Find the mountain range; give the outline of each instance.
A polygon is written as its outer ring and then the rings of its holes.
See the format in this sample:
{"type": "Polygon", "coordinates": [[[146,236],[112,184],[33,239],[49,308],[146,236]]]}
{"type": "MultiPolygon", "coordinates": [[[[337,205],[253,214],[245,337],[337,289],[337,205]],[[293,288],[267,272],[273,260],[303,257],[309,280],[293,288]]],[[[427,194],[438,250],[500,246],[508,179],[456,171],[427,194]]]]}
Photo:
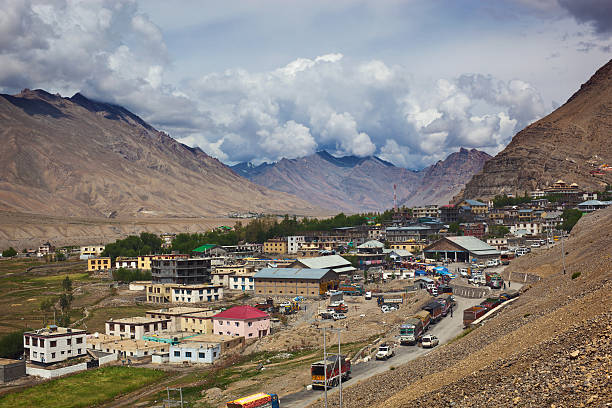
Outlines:
{"type": "Polygon", "coordinates": [[[612,59],[602,67],[568,99],[566,103],[545,117],[530,125],[515,135],[506,148],[486,163],[482,171],[470,180],[461,194],[456,197],[455,201],[465,198],[489,198],[499,194],[520,194],[550,185],[560,178],[568,184],[576,183],[585,190],[601,191],[607,185],[612,183],[612,171],[602,171],[603,174],[591,174],[604,165],[612,166],[612,59]]]}
{"type": "Polygon", "coordinates": [[[241,163],[231,167],[237,173],[260,185],[273,189],[290,193],[319,206],[349,212],[372,211],[381,211],[393,207],[394,187],[395,184],[398,204],[410,206],[426,204],[444,204],[461,190],[466,182],[476,173],[480,171],[485,163],[491,156],[475,149],[463,149],[450,155],[446,159],[419,171],[414,171],[399,167],[376,156],[360,157],[352,156],[336,157],[324,150],[305,157],[294,159],[283,159],[275,163],[263,163],[257,166],[247,163],[241,163]]]}
{"type": "Polygon", "coordinates": [[[136,115],[119,106],[93,101],[78,93],[69,99],[43,91],[26,89],[15,96],[0,94],[0,210],[44,214],[56,216],[116,217],[192,217],[224,215],[231,211],[246,211],[300,214],[320,214],[320,208],[294,196],[257,185],[239,176],[222,163],[197,148],[192,148],[180,143],[168,135],[155,129],[136,115]]]}

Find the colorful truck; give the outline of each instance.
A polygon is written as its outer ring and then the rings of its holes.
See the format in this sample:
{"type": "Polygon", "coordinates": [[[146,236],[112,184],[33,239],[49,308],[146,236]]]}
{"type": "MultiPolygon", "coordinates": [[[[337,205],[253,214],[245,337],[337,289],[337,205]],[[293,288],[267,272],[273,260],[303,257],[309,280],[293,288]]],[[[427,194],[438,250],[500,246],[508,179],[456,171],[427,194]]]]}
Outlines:
{"type": "Polygon", "coordinates": [[[475,321],[479,318],[486,314],[488,310],[482,306],[474,306],[464,310],[463,321],[464,327],[468,327],[475,321]]]}
{"type": "Polygon", "coordinates": [[[437,298],[435,301],[439,303],[442,307],[442,317],[446,317],[453,305],[451,296],[444,296],[437,298]]]}
{"type": "Polygon", "coordinates": [[[423,321],[416,317],[412,317],[407,319],[405,323],[400,326],[400,344],[405,345],[412,345],[417,344],[424,332],[423,327],[423,321]]]}
{"type": "Polygon", "coordinates": [[[338,288],[338,291],[340,291],[347,295],[354,296],[359,296],[364,294],[364,290],[362,286],[359,284],[357,284],[341,283],[338,288]]]}
{"type": "Polygon", "coordinates": [[[412,316],[422,321],[423,331],[424,332],[427,330],[429,326],[431,321],[431,317],[428,311],[422,310],[419,312],[412,316]]]}
{"type": "Polygon", "coordinates": [[[442,317],[442,312],[443,308],[441,304],[439,302],[435,301],[431,301],[421,308],[424,310],[428,312],[429,312],[430,316],[432,322],[436,322],[440,320],[442,317]]]}
{"type": "Polygon", "coordinates": [[[503,278],[497,273],[488,273],[485,275],[486,279],[486,285],[492,288],[493,289],[500,289],[503,285],[503,278]]]}
{"type": "Polygon", "coordinates": [[[318,388],[333,387],[340,383],[340,378],[344,381],[348,380],[351,370],[350,360],[347,360],[345,355],[329,354],[325,360],[321,360],[311,364],[312,388],[318,388]]]}
{"type": "Polygon", "coordinates": [[[500,298],[494,297],[490,298],[488,298],[484,300],[484,301],[480,303],[481,306],[487,309],[487,311],[491,310],[495,308],[500,305],[504,301],[500,298]]]}
{"type": "Polygon", "coordinates": [[[278,396],[275,394],[258,393],[256,394],[234,400],[227,403],[227,408],[280,408],[280,402],[278,396]]]}

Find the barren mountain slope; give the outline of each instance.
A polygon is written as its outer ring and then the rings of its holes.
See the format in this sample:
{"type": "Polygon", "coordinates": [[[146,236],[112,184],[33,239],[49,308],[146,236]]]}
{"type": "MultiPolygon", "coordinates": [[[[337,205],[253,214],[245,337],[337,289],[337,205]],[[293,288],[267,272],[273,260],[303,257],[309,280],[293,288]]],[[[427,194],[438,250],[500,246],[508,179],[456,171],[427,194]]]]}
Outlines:
{"type": "Polygon", "coordinates": [[[397,186],[398,203],[408,205],[437,204],[445,204],[454,196],[475,173],[481,170],[484,163],[491,156],[481,151],[461,149],[444,160],[417,172],[398,167],[375,156],[360,158],[353,156],[335,157],[324,150],[309,156],[296,159],[283,159],[273,164],[265,164],[255,167],[242,163],[232,167],[238,173],[263,186],[293,194],[314,204],[327,208],[338,208],[350,212],[386,210],[393,206],[393,184],[397,186]]]}
{"type": "Polygon", "coordinates": [[[0,95],[0,209],[64,216],[163,216],[224,215],[233,210],[249,210],[267,212],[311,213],[316,207],[293,196],[273,191],[254,184],[232,172],[228,167],[198,149],[189,148],[162,132],[158,132],[135,115],[121,107],[92,101],[78,94],[68,99],[39,90],[25,90],[16,96],[0,95]]]}
{"type": "Polygon", "coordinates": [[[502,193],[522,193],[551,184],[559,179],[590,189],[599,190],[607,184],[612,183],[612,172],[608,171],[605,175],[591,175],[590,171],[602,164],[612,165],[612,60],[596,72],[565,104],[544,118],[532,124],[517,134],[506,148],[486,163],[482,171],[467,184],[461,197],[470,198],[487,198],[502,193]]]}
{"type": "MultiPolygon", "coordinates": [[[[612,207],[583,217],[576,226],[566,244],[566,274],[562,273],[560,244],[511,267],[511,271],[541,273],[542,280],[537,283],[525,286],[519,298],[482,326],[462,337],[396,369],[347,387],[344,392],[344,407],[351,408],[370,406],[388,408],[421,406],[434,407],[530,406],[535,407],[605,406],[612,401],[610,391],[612,325],[609,320],[612,314],[612,207]],[[582,273],[575,279],[570,278],[574,272],[582,273]]],[[[312,406],[321,407],[321,402],[312,406]]]]}

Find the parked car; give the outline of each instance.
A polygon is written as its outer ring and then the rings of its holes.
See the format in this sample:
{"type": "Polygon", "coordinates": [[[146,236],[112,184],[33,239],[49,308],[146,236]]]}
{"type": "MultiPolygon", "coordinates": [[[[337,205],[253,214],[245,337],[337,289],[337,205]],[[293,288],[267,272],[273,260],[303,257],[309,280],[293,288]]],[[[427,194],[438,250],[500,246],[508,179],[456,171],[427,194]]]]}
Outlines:
{"type": "Polygon", "coordinates": [[[346,319],[346,315],[343,313],[333,313],[332,316],[333,320],[335,320],[346,319]]]}
{"type": "Polygon", "coordinates": [[[531,247],[534,248],[539,248],[541,246],[539,242],[535,242],[531,244],[531,247]]]}
{"type": "Polygon", "coordinates": [[[375,356],[376,360],[386,360],[394,356],[394,351],[392,347],[388,345],[384,344],[380,346],[379,347],[378,351],[375,356]]]}
{"type": "Polygon", "coordinates": [[[369,291],[365,293],[365,300],[371,300],[372,298],[372,293],[373,292],[369,291]]]}
{"type": "Polygon", "coordinates": [[[435,336],[431,335],[427,335],[422,337],[422,344],[423,348],[432,348],[438,345],[439,343],[439,339],[435,336]]]}
{"type": "Polygon", "coordinates": [[[492,259],[492,260],[487,261],[487,267],[494,267],[498,265],[497,261],[496,259],[492,259]]]}

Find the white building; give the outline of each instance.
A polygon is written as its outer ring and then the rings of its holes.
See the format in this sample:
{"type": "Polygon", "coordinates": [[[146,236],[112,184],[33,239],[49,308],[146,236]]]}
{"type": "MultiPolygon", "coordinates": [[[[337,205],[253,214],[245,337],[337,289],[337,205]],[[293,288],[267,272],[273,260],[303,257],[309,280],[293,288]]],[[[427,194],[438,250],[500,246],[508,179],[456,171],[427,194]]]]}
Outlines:
{"type": "Polygon", "coordinates": [[[134,317],[128,318],[114,320],[110,320],[105,323],[105,330],[107,335],[116,336],[125,339],[131,339],[142,340],[144,335],[152,334],[160,332],[175,331],[175,328],[172,320],[165,318],[134,317]]]}
{"type": "Polygon", "coordinates": [[[81,260],[85,260],[89,258],[93,258],[98,257],[101,255],[105,248],[105,246],[103,245],[89,245],[87,246],[81,246],[80,249],[80,258],[81,260]]]}
{"type": "Polygon", "coordinates": [[[49,327],[31,332],[25,332],[23,336],[24,346],[24,354],[29,361],[45,364],[50,364],[63,361],[86,354],[87,345],[86,334],[85,330],[67,328],[50,325],[49,327]]]}
{"type": "Polygon", "coordinates": [[[138,258],[117,257],[115,261],[115,268],[138,269],[138,258]]]}
{"type": "Polygon", "coordinates": [[[220,343],[192,342],[185,342],[179,344],[170,346],[169,361],[171,363],[181,363],[185,362],[196,363],[206,363],[211,364],[221,356],[221,347],[220,343]]]}
{"type": "Polygon", "coordinates": [[[218,301],[223,299],[223,285],[178,285],[171,288],[171,298],[173,303],[196,303],[218,301]]]}
{"type": "Polygon", "coordinates": [[[510,233],[515,234],[518,230],[523,230],[527,231],[527,234],[532,235],[538,235],[542,233],[542,224],[538,222],[527,222],[523,223],[517,223],[510,226],[510,233]]]}
{"type": "Polygon", "coordinates": [[[247,275],[229,275],[229,288],[234,290],[249,291],[254,291],[254,273],[247,275]]]}
{"type": "Polygon", "coordinates": [[[304,236],[288,236],[287,239],[287,253],[290,254],[297,254],[300,244],[302,244],[306,241],[304,236]]]}
{"type": "Polygon", "coordinates": [[[487,242],[487,244],[499,250],[507,249],[508,247],[508,242],[507,238],[488,238],[486,242],[487,242]]]}

